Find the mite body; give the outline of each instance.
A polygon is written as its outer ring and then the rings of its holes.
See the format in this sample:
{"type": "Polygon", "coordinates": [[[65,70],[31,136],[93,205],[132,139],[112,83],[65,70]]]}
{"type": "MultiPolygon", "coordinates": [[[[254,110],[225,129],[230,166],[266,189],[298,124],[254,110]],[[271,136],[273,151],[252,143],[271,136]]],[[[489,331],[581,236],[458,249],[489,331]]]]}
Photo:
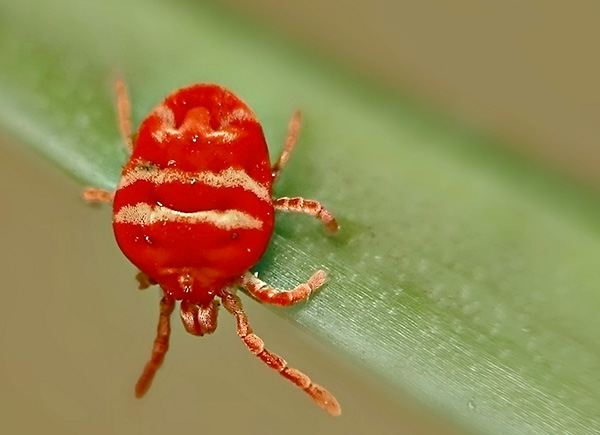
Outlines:
{"type": "Polygon", "coordinates": [[[265,349],[262,340],[252,332],[235,290],[240,286],[261,302],[285,306],[304,300],[325,281],[325,273],[319,269],[306,283],[286,292],[272,289],[249,272],[264,254],[273,232],[275,210],[307,213],[320,219],[333,233],[339,228],[333,216],[317,202],[300,198],[272,198],[272,187],[295,145],[300,125],[300,113],[296,113],[290,122],[285,146],[278,161],[271,166],[262,128],[250,108],[231,92],[217,85],[200,84],[181,89],[166,98],[141,124],[134,143],[132,139],[129,102],[124,84],[117,81],[119,123],[125,144],[132,155],[123,170],[121,179],[115,194],[94,188],[87,188],[83,196],[89,201],[113,202],[113,228],[118,245],[127,257],[140,271],[137,277],[141,289],[157,283],[163,291],[157,334],[151,357],[136,385],[136,394],[139,398],[146,393],[168,350],[171,314],[177,301],[181,301],[181,318],[187,331],[197,336],[215,331],[219,298],[226,309],[236,317],[238,334],[251,352],[309,394],[315,402],[332,415],[339,415],[340,407],[333,396],[302,373],[288,366],[283,359],[265,349]]]}

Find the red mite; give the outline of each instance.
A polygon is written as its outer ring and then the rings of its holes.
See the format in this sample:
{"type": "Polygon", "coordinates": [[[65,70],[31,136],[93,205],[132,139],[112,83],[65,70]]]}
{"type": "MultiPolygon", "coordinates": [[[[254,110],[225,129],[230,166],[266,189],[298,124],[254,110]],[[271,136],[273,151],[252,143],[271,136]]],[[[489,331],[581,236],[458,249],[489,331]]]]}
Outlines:
{"type": "Polygon", "coordinates": [[[113,228],[118,245],[130,261],[139,268],[138,278],[140,290],[157,283],[163,290],[157,332],[151,357],[136,385],[136,396],[141,397],[146,393],[169,348],[170,316],[177,300],[181,300],[181,319],[187,332],[200,336],[213,332],[217,326],[218,297],[237,322],[237,333],[250,352],[303,390],[324,410],[335,416],[341,413],[340,406],[332,394],[298,370],[287,366],[285,360],[265,349],[263,341],[253,333],[236,292],[236,288],[243,288],[261,302],[282,306],[289,306],[306,299],[325,282],[325,271],[319,270],[305,283],[286,291],[272,289],[249,271],[263,255],[273,232],[275,210],[305,213],[317,217],[332,232],[339,230],[334,216],[317,202],[300,198],[272,198],[272,187],[294,148],[300,127],[300,112],[294,115],[289,124],[286,142],[278,161],[271,167],[262,128],[251,109],[231,92],[217,85],[199,84],[178,90],[163,101],[141,124],[134,143],[130,118],[130,104],[125,85],[119,80],[116,84],[120,129],[127,149],[131,155],[123,170],[121,180],[115,193],[93,188],[86,189],[83,196],[89,202],[113,202],[113,228]]]}

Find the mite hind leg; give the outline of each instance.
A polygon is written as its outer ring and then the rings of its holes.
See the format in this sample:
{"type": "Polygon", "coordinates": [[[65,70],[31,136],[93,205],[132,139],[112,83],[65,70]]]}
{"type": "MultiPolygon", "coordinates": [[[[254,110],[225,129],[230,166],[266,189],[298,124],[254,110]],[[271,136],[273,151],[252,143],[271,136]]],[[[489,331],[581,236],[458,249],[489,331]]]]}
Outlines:
{"type": "MultiPolygon", "coordinates": [[[[133,150],[133,143],[132,138],[133,136],[131,118],[131,105],[126,85],[122,80],[118,79],[115,82],[116,105],[118,124],[124,146],[130,155],[133,150]]],[[[114,197],[114,193],[106,190],[92,187],[88,187],[83,191],[83,199],[90,203],[111,203],[114,197]]]]}
{"type": "MultiPolygon", "coordinates": [[[[275,200],[274,204],[276,209],[282,211],[288,211],[304,213],[314,216],[321,220],[329,231],[333,233],[339,230],[339,226],[332,213],[330,212],[317,201],[297,197],[291,198],[283,197],[275,200]]],[[[287,163],[296,144],[299,134],[302,120],[300,111],[296,111],[289,122],[285,143],[281,153],[277,161],[272,168],[273,179],[276,180],[287,163]]]]}
{"type": "Polygon", "coordinates": [[[307,299],[315,291],[324,284],[326,277],[326,273],[322,270],[318,270],[311,276],[307,282],[299,285],[295,288],[290,290],[277,290],[272,288],[265,283],[250,272],[245,273],[238,282],[238,285],[245,289],[255,298],[261,302],[281,306],[289,306],[307,299]]]}
{"type": "Polygon", "coordinates": [[[237,328],[237,334],[251,353],[255,355],[271,368],[275,370],[282,376],[306,392],[313,400],[318,405],[332,416],[339,416],[342,412],[339,404],[333,395],[323,387],[312,382],[308,376],[301,372],[288,366],[286,361],[277,355],[265,349],[263,340],[253,333],[239,298],[228,290],[222,290],[219,295],[226,310],[233,314],[236,318],[237,328]]]}
{"type": "Polygon", "coordinates": [[[115,83],[115,90],[117,101],[117,115],[119,128],[124,145],[129,154],[131,154],[133,150],[133,143],[132,139],[133,135],[131,117],[131,104],[126,85],[122,80],[117,79],[115,83]]]}
{"type": "Polygon", "coordinates": [[[92,187],[88,187],[84,189],[82,196],[84,200],[90,203],[111,203],[114,197],[114,193],[107,190],[92,187]]]}

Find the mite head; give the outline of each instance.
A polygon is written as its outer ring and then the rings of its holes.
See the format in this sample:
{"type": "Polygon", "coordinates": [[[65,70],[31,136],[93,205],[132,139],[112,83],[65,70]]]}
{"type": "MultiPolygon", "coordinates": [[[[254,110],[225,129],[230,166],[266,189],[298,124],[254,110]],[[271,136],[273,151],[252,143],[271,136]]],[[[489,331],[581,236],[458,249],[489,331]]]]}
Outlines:
{"type": "Polygon", "coordinates": [[[262,138],[262,130],[255,116],[246,104],[226,89],[213,85],[198,85],[174,93],[157,106],[140,127],[135,147],[134,155],[164,167],[176,164],[181,169],[190,168],[196,170],[228,162],[232,156],[239,155],[238,149],[244,146],[248,138],[252,139],[257,133],[262,138]]]}
{"type": "Polygon", "coordinates": [[[212,333],[216,329],[217,323],[218,305],[217,301],[213,300],[205,304],[194,304],[184,299],[181,303],[181,318],[187,332],[193,335],[200,336],[212,333]]]}

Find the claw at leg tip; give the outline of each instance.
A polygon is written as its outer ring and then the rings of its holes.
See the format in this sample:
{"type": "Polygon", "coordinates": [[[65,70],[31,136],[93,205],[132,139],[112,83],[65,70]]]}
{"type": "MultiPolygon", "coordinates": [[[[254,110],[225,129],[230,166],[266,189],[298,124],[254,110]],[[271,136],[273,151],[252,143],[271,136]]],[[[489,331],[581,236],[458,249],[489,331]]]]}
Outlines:
{"type": "Polygon", "coordinates": [[[331,415],[336,417],[341,415],[341,408],[338,402],[332,394],[327,390],[321,386],[316,384],[314,384],[306,391],[320,407],[331,415]]]}

